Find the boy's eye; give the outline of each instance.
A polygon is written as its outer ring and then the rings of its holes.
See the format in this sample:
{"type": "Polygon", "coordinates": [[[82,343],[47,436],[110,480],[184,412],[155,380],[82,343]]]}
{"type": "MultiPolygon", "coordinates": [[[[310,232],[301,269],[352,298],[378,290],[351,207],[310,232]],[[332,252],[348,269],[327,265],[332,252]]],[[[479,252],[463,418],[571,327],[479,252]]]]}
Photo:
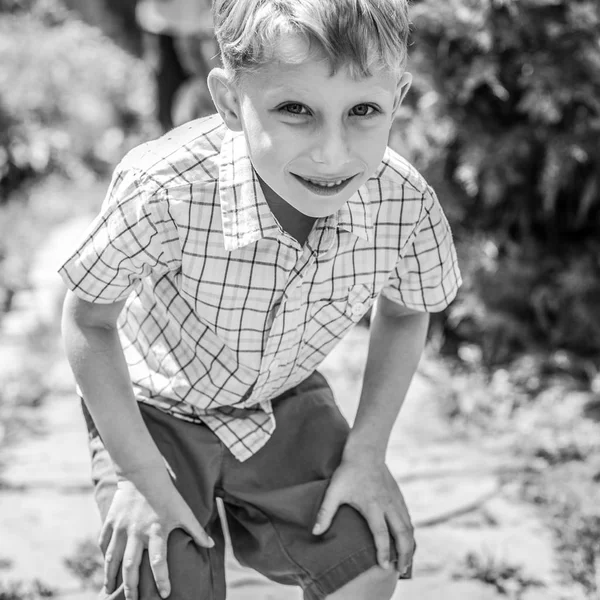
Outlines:
{"type": "Polygon", "coordinates": [[[309,114],[307,108],[303,105],[299,103],[289,103],[284,105],[279,109],[285,112],[297,115],[305,115],[309,114]]]}
{"type": "Polygon", "coordinates": [[[375,107],[369,104],[360,104],[355,106],[351,110],[353,116],[358,116],[360,117],[369,116],[376,111],[375,107]]]}

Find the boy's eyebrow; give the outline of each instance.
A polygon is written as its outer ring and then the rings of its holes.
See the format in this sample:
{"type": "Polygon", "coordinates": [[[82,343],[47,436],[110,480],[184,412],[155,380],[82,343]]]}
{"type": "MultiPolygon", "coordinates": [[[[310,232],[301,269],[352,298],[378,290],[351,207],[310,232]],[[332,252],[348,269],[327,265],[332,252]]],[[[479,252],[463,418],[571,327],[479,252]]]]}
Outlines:
{"type": "MultiPolygon", "coordinates": [[[[299,87],[285,83],[276,84],[264,90],[264,95],[267,96],[283,93],[292,95],[297,94],[310,93],[312,89],[299,87]]],[[[369,85],[368,89],[364,93],[370,95],[374,93],[380,93],[394,95],[390,90],[379,85],[369,85]]]]}

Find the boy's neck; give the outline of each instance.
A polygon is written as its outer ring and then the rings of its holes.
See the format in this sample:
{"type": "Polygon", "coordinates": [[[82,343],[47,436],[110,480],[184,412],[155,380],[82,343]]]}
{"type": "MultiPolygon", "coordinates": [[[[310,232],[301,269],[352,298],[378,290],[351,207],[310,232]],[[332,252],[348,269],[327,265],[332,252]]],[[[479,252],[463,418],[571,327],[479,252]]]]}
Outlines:
{"type": "Polygon", "coordinates": [[[308,216],[302,213],[286,202],[275,193],[259,178],[264,195],[268,205],[271,211],[285,232],[295,238],[303,247],[309,235],[317,218],[308,216]]]}

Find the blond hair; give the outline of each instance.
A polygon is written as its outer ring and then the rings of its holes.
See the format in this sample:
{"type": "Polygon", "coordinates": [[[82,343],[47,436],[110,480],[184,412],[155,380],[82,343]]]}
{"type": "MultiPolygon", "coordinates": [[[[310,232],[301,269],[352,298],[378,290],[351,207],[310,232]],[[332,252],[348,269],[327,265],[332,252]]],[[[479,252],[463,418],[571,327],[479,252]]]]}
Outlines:
{"type": "Polygon", "coordinates": [[[224,66],[235,76],[257,68],[275,58],[296,64],[317,53],[328,61],[334,74],[341,66],[348,66],[353,77],[371,75],[374,68],[383,68],[400,75],[406,66],[408,38],[410,27],[408,15],[408,0],[213,0],[213,20],[224,66]],[[289,41],[298,39],[304,42],[301,47],[305,51],[298,51],[298,44],[292,45],[289,41]],[[282,56],[282,47],[287,49],[282,56]]]}

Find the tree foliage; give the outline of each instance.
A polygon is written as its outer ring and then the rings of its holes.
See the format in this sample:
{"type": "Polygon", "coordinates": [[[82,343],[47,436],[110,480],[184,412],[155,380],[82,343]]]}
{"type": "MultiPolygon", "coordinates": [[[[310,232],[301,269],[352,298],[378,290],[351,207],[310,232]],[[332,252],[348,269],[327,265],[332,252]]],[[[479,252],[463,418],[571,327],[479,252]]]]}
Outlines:
{"type": "Polygon", "coordinates": [[[446,127],[442,162],[445,188],[439,195],[458,190],[459,205],[453,224],[460,246],[465,284],[445,326],[459,340],[479,343],[488,364],[506,361],[520,352],[568,350],[588,357],[600,355],[600,135],[600,4],[593,0],[418,0],[413,4],[414,39],[413,54],[420,84],[425,76],[435,98],[435,113],[450,119],[452,128],[446,127]]]}
{"type": "Polygon", "coordinates": [[[68,177],[79,178],[87,173],[103,173],[110,170],[118,158],[128,147],[148,137],[153,108],[151,80],[143,64],[116,46],[97,29],[84,23],[67,10],[61,0],[0,0],[0,205],[9,199],[26,182],[36,181],[50,173],[60,173],[68,177]]]}
{"type": "Polygon", "coordinates": [[[532,236],[546,241],[595,232],[600,228],[600,5],[594,0],[420,0],[413,7],[416,49],[424,58],[449,113],[455,120],[456,130],[447,161],[447,174],[462,187],[470,200],[469,214],[481,226],[499,229],[516,239],[532,236]]]}

